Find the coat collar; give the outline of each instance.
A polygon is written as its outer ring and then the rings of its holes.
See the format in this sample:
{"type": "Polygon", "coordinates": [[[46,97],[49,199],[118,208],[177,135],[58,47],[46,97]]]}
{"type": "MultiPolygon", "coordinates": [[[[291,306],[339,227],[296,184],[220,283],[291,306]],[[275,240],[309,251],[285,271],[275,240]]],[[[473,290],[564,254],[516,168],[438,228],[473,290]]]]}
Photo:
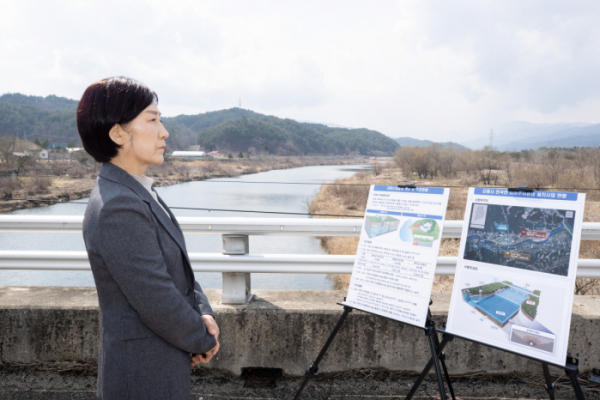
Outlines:
{"type": "Polygon", "coordinates": [[[142,200],[148,204],[154,216],[187,256],[187,252],[182,232],[173,214],[160,197],[157,197],[165,210],[161,209],[160,205],[153,199],[151,195],[139,182],[123,169],[109,162],[102,163],[99,173],[99,176],[106,179],[123,185],[129,188],[137,194],[142,200]],[[166,210],[170,217],[170,219],[165,213],[166,210]]]}

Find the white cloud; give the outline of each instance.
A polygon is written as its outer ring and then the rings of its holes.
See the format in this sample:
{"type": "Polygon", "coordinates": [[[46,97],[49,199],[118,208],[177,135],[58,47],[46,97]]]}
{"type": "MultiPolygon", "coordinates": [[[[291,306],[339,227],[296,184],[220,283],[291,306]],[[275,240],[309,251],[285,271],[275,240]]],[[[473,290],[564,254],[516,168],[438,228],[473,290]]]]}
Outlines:
{"type": "Polygon", "coordinates": [[[78,98],[89,83],[111,75],[126,75],[144,81],[159,94],[161,110],[169,115],[235,107],[241,97],[244,108],[284,117],[375,129],[391,136],[415,136],[441,140],[460,140],[473,135],[485,135],[494,124],[519,119],[541,122],[565,121],[600,122],[595,106],[599,104],[600,64],[600,3],[580,1],[563,2],[419,1],[325,1],[282,2],[274,1],[222,1],[216,2],[174,1],[167,5],[162,1],[88,1],[19,2],[0,0],[0,91],[78,98]]]}

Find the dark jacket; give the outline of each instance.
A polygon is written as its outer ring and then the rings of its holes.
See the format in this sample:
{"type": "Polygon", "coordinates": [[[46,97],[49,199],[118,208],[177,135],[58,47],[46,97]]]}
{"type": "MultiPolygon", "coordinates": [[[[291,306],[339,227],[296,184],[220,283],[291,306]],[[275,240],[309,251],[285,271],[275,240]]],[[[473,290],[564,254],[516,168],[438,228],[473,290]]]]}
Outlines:
{"type": "Polygon", "coordinates": [[[83,224],[83,235],[98,293],[100,313],[100,340],[98,360],[98,399],[190,399],[190,353],[203,353],[216,346],[216,339],[209,334],[201,318],[202,314],[214,314],[205,295],[195,279],[186,250],[183,234],[175,217],[159,197],[161,204],[170,215],[170,219],[143,186],[122,169],[110,163],[103,163],[90,197],[83,224]]]}

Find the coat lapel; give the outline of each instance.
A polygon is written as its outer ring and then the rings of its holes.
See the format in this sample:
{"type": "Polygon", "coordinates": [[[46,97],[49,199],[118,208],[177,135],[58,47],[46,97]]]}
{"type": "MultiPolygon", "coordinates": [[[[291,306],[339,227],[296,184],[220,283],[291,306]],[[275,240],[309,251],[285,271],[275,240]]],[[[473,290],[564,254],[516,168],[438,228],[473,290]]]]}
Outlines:
{"type": "Polygon", "coordinates": [[[109,162],[102,163],[99,175],[106,179],[125,185],[135,192],[142,200],[149,204],[151,210],[155,217],[172,238],[177,244],[185,255],[188,265],[190,265],[184,241],[183,234],[174,216],[164,202],[159,198],[163,206],[169,214],[168,217],[165,213],[152,197],[148,191],[137,181],[124,170],[109,162]]]}
{"type": "Polygon", "coordinates": [[[173,238],[179,246],[184,257],[185,262],[184,266],[186,273],[193,288],[195,279],[185,244],[183,233],[178,223],[176,218],[170,209],[157,193],[157,198],[164,209],[169,214],[168,218],[165,213],[155,201],[150,202],[151,209],[159,221],[165,228],[173,238]]]}
{"type": "MultiPolygon", "coordinates": [[[[180,246],[186,255],[187,258],[187,250],[185,244],[185,242],[182,230],[176,218],[170,209],[158,194],[158,193],[154,192],[157,194],[157,198],[159,202],[169,215],[170,219],[169,224],[175,227],[175,231],[180,238],[181,238],[181,242],[180,246]]],[[[163,215],[164,217],[164,213],[163,211],[163,215]]]]}

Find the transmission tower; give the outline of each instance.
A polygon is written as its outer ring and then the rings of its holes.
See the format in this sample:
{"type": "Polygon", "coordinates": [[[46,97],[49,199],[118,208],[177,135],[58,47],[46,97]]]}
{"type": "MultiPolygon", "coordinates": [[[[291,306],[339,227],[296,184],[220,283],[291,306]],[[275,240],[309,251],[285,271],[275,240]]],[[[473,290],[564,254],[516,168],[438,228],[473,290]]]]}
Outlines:
{"type": "Polygon", "coordinates": [[[493,149],[494,145],[493,140],[493,129],[490,130],[489,143],[490,149],[493,149]]]}

